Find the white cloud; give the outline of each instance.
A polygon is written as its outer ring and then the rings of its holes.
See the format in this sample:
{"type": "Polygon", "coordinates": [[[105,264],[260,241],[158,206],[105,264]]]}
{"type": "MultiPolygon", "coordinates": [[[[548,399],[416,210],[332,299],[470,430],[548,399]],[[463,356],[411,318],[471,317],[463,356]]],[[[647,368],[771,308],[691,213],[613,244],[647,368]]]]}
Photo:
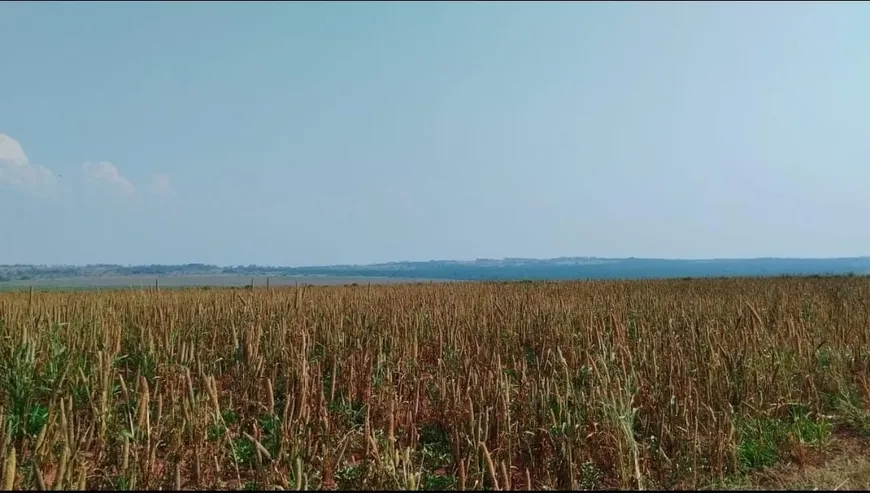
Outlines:
{"type": "Polygon", "coordinates": [[[87,162],[82,165],[84,171],[86,180],[91,184],[103,187],[125,197],[136,197],[136,188],[132,182],[121,174],[115,165],[110,162],[104,161],[93,163],[87,162]]]}
{"type": "Polygon", "coordinates": [[[151,192],[157,195],[175,195],[175,191],[171,183],[170,175],[163,173],[158,173],[153,175],[150,187],[151,192]]]}
{"type": "Polygon", "coordinates": [[[53,196],[57,193],[57,177],[53,171],[42,166],[31,164],[19,143],[13,138],[5,134],[0,134],[0,187],[7,186],[15,187],[32,194],[44,197],[53,196]]]}
{"type": "MultiPolygon", "coordinates": [[[[74,190],[82,186],[82,182],[65,182],[52,170],[42,166],[32,164],[18,141],[8,135],[0,133],[0,191],[5,187],[17,188],[34,196],[49,198],[57,198],[62,187],[66,192],[81,193],[88,190],[74,190]]],[[[101,189],[120,198],[138,200],[137,188],[131,180],[125,177],[113,163],[106,161],[88,162],[81,165],[84,184],[90,187],[92,191],[101,189]]],[[[176,195],[170,177],[163,173],[156,173],[152,178],[148,188],[152,194],[164,196],[176,195]]]]}

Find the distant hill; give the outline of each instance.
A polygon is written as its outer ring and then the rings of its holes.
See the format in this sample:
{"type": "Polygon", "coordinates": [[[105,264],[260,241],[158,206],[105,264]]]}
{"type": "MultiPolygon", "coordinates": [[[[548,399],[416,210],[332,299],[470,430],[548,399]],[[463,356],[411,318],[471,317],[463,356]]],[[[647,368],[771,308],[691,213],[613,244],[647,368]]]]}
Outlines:
{"type": "Polygon", "coordinates": [[[0,282],[39,280],[131,276],[218,276],[222,275],[307,277],[314,276],[345,277],[377,277],[442,280],[557,280],[580,279],[626,279],[743,276],[817,275],[870,274],[870,257],[818,259],[770,258],[744,259],[674,260],[667,259],[566,257],[551,259],[480,259],[472,261],[437,260],[417,262],[396,262],[367,265],[344,265],[304,267],[250,266],[223,267],[203,264],[126,266],[106,264],[75,266],[0,265],[0,282]]]}

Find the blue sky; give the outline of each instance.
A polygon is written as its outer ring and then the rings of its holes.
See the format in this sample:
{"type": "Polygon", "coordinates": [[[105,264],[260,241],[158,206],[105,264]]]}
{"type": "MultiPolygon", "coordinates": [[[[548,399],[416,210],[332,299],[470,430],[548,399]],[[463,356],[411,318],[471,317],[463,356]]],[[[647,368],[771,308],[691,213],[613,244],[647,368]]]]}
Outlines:
{"type": "Polygon", "coordinates": [[[488,257],[623,256],[682,258],[785,256],[845,256],[870,254],[870,160],[870,3],[845,3],[393,3],[76,3],[2,2],[0,12],[0,263],[183,263],[302,265],[488,257]]]}

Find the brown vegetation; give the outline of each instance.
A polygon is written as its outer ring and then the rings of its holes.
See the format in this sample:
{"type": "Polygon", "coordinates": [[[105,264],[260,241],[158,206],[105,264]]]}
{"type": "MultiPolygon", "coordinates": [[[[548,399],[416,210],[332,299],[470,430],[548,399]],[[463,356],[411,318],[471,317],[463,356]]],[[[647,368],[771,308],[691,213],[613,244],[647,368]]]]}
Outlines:
{"type": "Polygon", "coordinates": [[[856,277],[554,283],[508,283],[369,286],[0,294],[0,457],[3,487],[48,489],[167,488],[363,489],[694,488],[727,483],[785,463],[814,468],[812,457],[837,434],[866,435],[870,430],[870,279],[856,277]]]}

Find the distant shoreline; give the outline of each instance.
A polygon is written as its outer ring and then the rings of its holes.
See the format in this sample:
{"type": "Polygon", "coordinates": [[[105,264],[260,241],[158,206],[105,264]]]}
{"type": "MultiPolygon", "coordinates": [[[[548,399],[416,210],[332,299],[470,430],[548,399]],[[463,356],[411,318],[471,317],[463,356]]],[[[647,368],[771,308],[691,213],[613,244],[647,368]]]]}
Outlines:
{"type": "Polygon", "coordinates": [[[246,266],[224,267],[202,264],[122,266],[116,265],[59,266],[0,265],[0,288],[35,286],[94,287],[125,287],[154,284],[156,278],[161,286],[246,286],[254,279],[255,285],[265,285],[267,277],[271,285],[292,285],[296,283],[333,285],[359,283],[387,284],[416,282],[479,281],[634,279],[653,279],[719,277],[751,277],[825,275],[870,275],[870,257],[823,259],[767,258],[749,259],[677,260],[630,258],[623,259],[580,257],[566,257],[553,259],[480,259],[473,261],[446,261],[400,262],[359,266],[283,267],[250,265],[246,266]]]}
{"type": "Polygon", "coordinates": [[[123,289],[127,288],[140,289],[153,288],[156,284],[161,288],[186,288],[207,287],[222,288],[245,287],[250,286],[253,278],[254,287],[267,287],[267,280],[270,287],[285,287],[297,285],[328,286],[360,284],[386,285],[391,284],[442,282],[452,282],[448,280],[413,279],[403,278],[369,277],[286,276],[205,275],[194,275],[174,274],[176,275],[156,276],[141,275],[129,276],[78,277],[69,278],[41,279],[26,281],[15,281],[0,283],[0,291],[26,289],[31,286],[36,289],[123,289]]]}

